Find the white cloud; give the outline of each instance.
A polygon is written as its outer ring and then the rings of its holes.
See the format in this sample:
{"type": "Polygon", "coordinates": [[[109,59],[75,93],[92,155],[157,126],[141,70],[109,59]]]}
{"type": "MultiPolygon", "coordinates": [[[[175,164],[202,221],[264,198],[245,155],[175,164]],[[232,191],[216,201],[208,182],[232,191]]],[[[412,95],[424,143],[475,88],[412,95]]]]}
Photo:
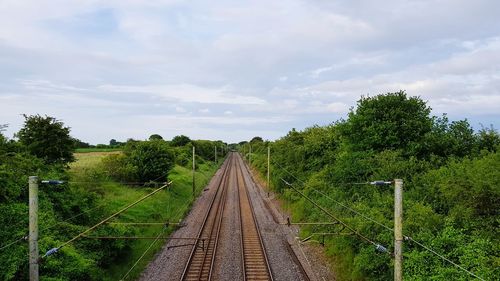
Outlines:
{"type": "Polygon", "coordinates": [[[175,111],[178,113],[186,113],[187,111],[186,109],[180,106],[175,106],[175,111]]]}
{"type": "Polygon", "coordinates": [[[217,138],[236,139],[247,134],[237,128],[240,121],[254,137],[260,131],[271,137],[283,135],[291,127],[300,128],[342,117],[361,95],[371,95],[406,89],[409,95],[418,95],[427,100],[437,113],[448,112],[500,127],[500,74],[500,22],[498,18],[499,3],[488,1],[387,1],[383,3],[364,1],[304,1],[300,0],[235,2],[226,0],[214,2],[165,0],[143,1],[138,0],[86,1],[7,0],[0,3],[0,121],[11,124],[10,133],[19,129],[20,113],[45,113],[66,120],[82,140],[105,142],[112,137],[147,137],[155,128],[201,136],[220,134],[217,138]],[[169,124],[151,123],[146,126],[144,120],[156,120],[156,116],[169,124]],[[165,109],[176,115],[165,118],[165,109]]]}
{"type": "Polygon", "coordinates": [[[177,85],[160,85],[138,86],[108,85],[103,85],[96,87],[100,90],[106,92],[124,93],[143,94],[159,97],[168,100],[177,100],[183,102],[214,104],[255,104],[259,105],[267,103],[263,99],[251,96],[245,96],[234,94],[232,89],[227,86],[220,88],[205,88],[194,85],[184,84],[177,85]]]}

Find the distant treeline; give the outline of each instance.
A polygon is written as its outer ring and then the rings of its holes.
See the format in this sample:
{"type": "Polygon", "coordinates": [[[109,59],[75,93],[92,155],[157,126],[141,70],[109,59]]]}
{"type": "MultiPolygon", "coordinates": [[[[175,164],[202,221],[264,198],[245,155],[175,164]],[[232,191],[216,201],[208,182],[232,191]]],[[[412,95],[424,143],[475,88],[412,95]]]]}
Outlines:
{"type": "MultiPolygon", "coordinates": [[[[367,238],[388,248],[390,253],[393,248],[393,186],[379,187],[362,183],[400,178],[404,180],[404,235],[411,237],[486,280],[496,280],[500,274],[499,212],[500,208],[500,136],[494,128],[482,128],[476,132],[467,120],[449,121],[446,115],[440,117],[430,116],[431,109],[420,97],[408,97],[405,91],[361,98],[345,119],[326,126],[314,126],[301,131],[293,129],[285,136],[274,142],[265,142],[257,139],[241,144],[240,149],[248,157],[249,145],[252,146],[251,162],[265,177],[267,166],[267,147],[271,146],[271,185],[287,203],[292,214],[292,221],[318,222],[333,220],[285,184],[283,179],[329,210],[340,219],[367,238]]],[[[311,240],[321,241],[323,238],[312,233],[338,233],[325,236],[325,252],[331,257],[339,280],[393,280],[393,268],[391,256],[377,251],[375,247],[351,231],[340,226],[315,226],[302,228],[301,237],[312,235],[311,240]]],[[[472,276],[410,241],[404,241],[404,280],[473,280],[472,276]]]]}

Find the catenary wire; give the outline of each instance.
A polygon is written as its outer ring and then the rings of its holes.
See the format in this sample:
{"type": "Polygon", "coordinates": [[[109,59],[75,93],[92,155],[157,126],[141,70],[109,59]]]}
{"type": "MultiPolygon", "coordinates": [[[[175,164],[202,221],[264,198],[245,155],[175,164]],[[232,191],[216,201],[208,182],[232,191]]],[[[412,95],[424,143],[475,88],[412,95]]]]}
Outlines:
{"type": "Polygon", "coordinates": [[[123,208],[122,209],[103,220],[91,227],[80,233],[69,240],[60,245],[59,247],[50,249],[43,257],[49,256],[61,249],[63,247],[82,237],[82,236],[103,224],[115,217],[134,206],[144,200],[150,197],[160,191],[169,186],[172,182],[169,182],[169,183],[163,186],[144,196],[132,203],[123,208]]]}
{"type": "Polygon", "coordinates": [[[143,253],[136,261],[132,266],[125,274],[120,280],[125,280],[128,276],[130,273],[144,257],[149,251],[157,242],[163,234],[164,233],[166,228],[162,228],[162,229],[154,240],[147,248],[143,253]]]}

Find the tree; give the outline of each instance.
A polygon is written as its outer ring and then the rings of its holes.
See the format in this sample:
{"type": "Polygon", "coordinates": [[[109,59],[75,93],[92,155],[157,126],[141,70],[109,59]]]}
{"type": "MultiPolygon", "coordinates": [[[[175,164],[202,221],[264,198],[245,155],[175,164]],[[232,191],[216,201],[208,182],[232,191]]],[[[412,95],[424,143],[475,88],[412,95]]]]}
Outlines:
{"type": "Polygon", "coordinates": [[[351,109],[348,120],[340,124],[341,133],[347,141],[348,145],[356,151],[370,150],[379,152],[385,150],[401,149],[410,153],[418,149],[415,145],[421,142],[426,133],[430,132],[433,124],[432,119],[429,114],[431,110],[421,98],[417,97],[408,97],[404,91],[400,91],[395,93],[389,93],[372,97],[363,97],[358,101],[356,110],[351,109]]]}
{"type": "Polygon", "coordinates": [[[178,135],[173,138],[171,142],[171,145],[176,147],[180,146],[184,146],[191,142],[191,139],[188,137],[184,135],[178,135]]]}
{"type": "Polygon", "coordinates": [[[496,130],[491,126],[490,128],[484,128],[484,127],[479,131],[478,136],[478,145],[480,150],[496,151],[498,146],[500,145],[500,136],[496,130]]]}
{"type": "Polygon", "coordinates": [[[163,137],[161,135],[157,134],[154,134],[149,137],[149,141],[159,140],[163,140],[163,137]]]}
{"type": "Polygon", "coordinates": [[[29,153],[41,159],[48,164],[65,164],[74,161],[73,151],[74,147],[74,143],[73,139],[70,135],[70,127],[64,127],[63,122],[52,117],[48,116],[43,117],[37,114],[31,116],[23,115],[25,119],[24,126],[16,135],[21,143],[26,146],[29,153]]]}
{"type": "Polygon", "coordinates": [[[261,137],[257,136],[256,136],[252,138],[250,142],[251,143],[259,142],[263,142],[263,139],[261,137]]]}
{"type": "Polygon", "coordinates": [[[5,131],[5,129],[9,126],[5,124],[0,124],[0,144],[4,144],[2,143],[6,142],[6,139],[4,135],[3,136],[3,131],[5,131]]]}
{"type": "Polygon", "coordinates": [[[90,146],[90,144],[82,141],[76,138],[73,139],[75,148],[89,148],[90,146]]]}
{"type": "Polygon", "coordinates": [[[196,155],[206,160],[213,161],[214,159],[214,145],[216,145],[216,143],[212,141],[206,140],[197,140],[192,142],[195,147],[196,151],[196,155]]]}
{"type": "Polygon", "coordinates": [[[112,139],[109,141],[109,145],[111,146],[115,146],[118,145],[118,141],[117,143],[116,139],[112,139]]]}
{"type": "Polygon", "coordinates": [[[151,141],[144,141],[142,142],[137,142],[132,145],[127,146],[125,150],[126,162],[131,165],[137,174],[137,180],[144,182],[161,179],[166,179],[169,171],[174,167],[175,155],[169,146],[165,142],[151,141]]]}

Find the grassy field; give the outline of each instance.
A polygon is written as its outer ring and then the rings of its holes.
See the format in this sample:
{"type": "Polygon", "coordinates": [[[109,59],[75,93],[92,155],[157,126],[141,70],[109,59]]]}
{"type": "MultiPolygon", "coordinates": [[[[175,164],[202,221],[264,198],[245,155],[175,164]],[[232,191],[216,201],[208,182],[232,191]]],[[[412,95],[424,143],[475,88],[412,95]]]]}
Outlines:
{"type": "MultiPolygon", "coordinates": [[[[118,216],[113,222],[123,223],[172,222],[177,222],[183,218],[190,208],[193,199],[192,195],[191,170],[180,166],[175,166],[169,175],[169,179],[173,182],[172,186],[154,195],[118,216]]],[[[106,152],[79,153],[74,154],[77,160],[71,166],[72,179],[92,191],[98,190],[102,195],[101,201],[105,203],[106,214],[111,214],[154,190],[153,188],[132,187],[109,181],[96,183],[87,183],[83,181],[93,177],[92,173],[99,164],[103,157],[115,152],[106,152]]],[[[130,245],[132,250],[129,255],[123,257],[109,268],[105,269],[105,280],[121,280],[138,259],[151,244],[154,240],[133,240],[130,245]]],[[[136,279],[155,254],[162,246],[165,240],[161,240],[154,244],[151,248],[124,280],[132,280],[136,279]]],[[[132,227],[136,236],[147,237],[155,236],[164,231],[165,237],[175,229],[171,226],[164,229],[163,225],[135,226],[126,225],[122,227],[132,227]]],[[[215,165],[201,164],[196,174],[197,192],[199,193],[208,182],[216,169],[215,165]]]]}
{"type": "Polygon", "coordinates": [[[75,151],[75,153],[82,153],[99,152],[108,152],[121,151],[124,149],[122,148],[77,148],[75,151]]]}

